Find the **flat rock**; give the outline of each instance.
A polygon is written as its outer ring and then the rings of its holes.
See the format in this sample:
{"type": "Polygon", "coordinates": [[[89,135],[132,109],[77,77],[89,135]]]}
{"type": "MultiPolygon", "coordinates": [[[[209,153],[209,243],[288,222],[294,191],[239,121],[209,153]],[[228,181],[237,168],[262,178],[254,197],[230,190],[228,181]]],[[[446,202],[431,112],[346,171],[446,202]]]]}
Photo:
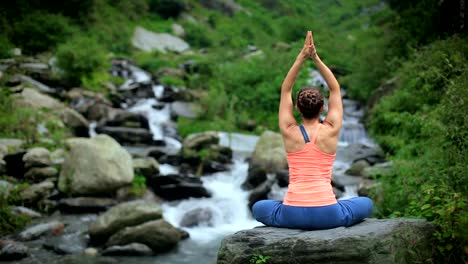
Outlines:
{"type": "Polygon", "coordinates": [[[115,200],[110,198],[90,197],[77,197],[75,198],[66,198],[59,200],[58,205],[60,211],[68,213],[93,213],[105,211],[118,203],[115,200]]]}
{"type": "Polygon", "coordinates": [[[417,219],[366,219],[365,221],[348,228],[342,227],[325,230],[310,231],[291,229],[267,227],[257,227],[253,229],[241,231],[229,236],[225,237],[218,252],[217,264],[247,263],[255,255],[269,256],[268,263],[342,263],[352,264],[373,263],[421,263],[431,258],[432,250],[431,238],[435,227],[425,220],[417,219]],[[411,255],[408,251],[418,252],[417,256],[411,255]]]}
{"type": "Polygon", "coordinates": [[[89,230],[91,241],[96,244],[104,243],[110,236],[124,228],[141,224],[153,220],[160,219],[162,216],[162,211],[158,204],[140,200],[123,203],[113,207],[101,215],[90,225],[89,230]]]}
{"type": "Polygon", "coordinates": [[[143,256],[152,255],[153,251],[147,246],[143,244],[137,243],[131,243],[131,244],[120,246],[112,246],[105,249],[101,254],[105,256],[143,256]]]}
{"type": "Polygon", "coordinates": [[[64,225],[63,223],[56,221],[52,221],[52,222],[40,224],[35,225],[30,227],[23,231],[19,234],[19,238],[24,241],[33,240],[47,234],[58,235],[62,233],[63,233],[64,225]]]}
{"type": "Polygon", "coordinates": [[[132,45],[137,48],[144,51],[152,51],[156,50],[164,53],[168,51],[182,52],[188,50],[190,47],[185,41],[179,38],[166,33],[155,33],[147,30],[141,27],[136,27],[132,39],[132,45]]]}

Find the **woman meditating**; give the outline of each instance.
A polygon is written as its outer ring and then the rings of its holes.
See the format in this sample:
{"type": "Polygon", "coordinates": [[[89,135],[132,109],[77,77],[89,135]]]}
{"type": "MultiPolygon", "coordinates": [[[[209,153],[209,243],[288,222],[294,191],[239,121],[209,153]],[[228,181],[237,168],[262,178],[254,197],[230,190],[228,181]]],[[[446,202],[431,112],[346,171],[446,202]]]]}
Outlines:
{"type": "Polygon", "coordinates": [[[303,49],[299,54],[284,80],[281,89],[281,96],[279,110],[279,126],[286,151],[289,169],[289,187],[283,201],[263,200],[256,202],[253,206],[253,214],[257,221],[269,226],[311,230],[332,228],[342,226],[350,226],[361,221],[370,215],[373,207],[372,201],[366,197],[358,197],[337,201],[331,185],[331,178],[333,163],[335,159],[338,140],[343,118],[343,110],[340,87],[334,75],[318,56],[313,42],[312,33],[308,30],[303,49]],[[292,88],[303,63],[308,57],[313,60],[328,86],[329,90],[328,112],[322,124],[319,117],[324,108],[324,97],[317,88],[305,88],[298,92],[296,98],[296,107],[302,116],[302,124],[298,125],[293,115],[292,88]]]}

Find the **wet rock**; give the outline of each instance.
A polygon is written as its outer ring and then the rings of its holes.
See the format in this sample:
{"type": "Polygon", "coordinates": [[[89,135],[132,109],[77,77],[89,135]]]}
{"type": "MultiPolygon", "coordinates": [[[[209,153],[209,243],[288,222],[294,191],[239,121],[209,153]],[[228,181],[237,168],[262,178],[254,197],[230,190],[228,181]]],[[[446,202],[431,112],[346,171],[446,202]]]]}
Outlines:
{"type": "Polygon", "coordinates": [[[52,251],[60,255],[79,254],[83,253],[86,247],[86,239],[84,234],[66,234],[59,237],[49,237],[43,245],[44,248],[52,251]]]}
{"type": "Polygon", "coordinates": [[[212,220],[213,216],[213,213],[210,208],[195,208],[185,213],[180,223],[180,226],[184,227],[205,226],[213,226],[212,220]]]}
{"type": "Polygon", "coordinates": [[[158,176],[148,179],[148,186],[152,188],[155,194],[166,200],[175,200],[186,199],[192,197],[196,198],[207,197],[211,197],[211,194],[204,188],[201,180],[197,177],[184,176],[174,175],[168,175],[166,176],[158,176]]]}
{"type": "Polygon", "coordinates": [[[93,213],[102,212],[117,204],[117,201],[109,198],[85,197],[79,197],[75,198],[66,198],[58,200],[58,208],[61,212],[68,213],[76,214],[87,213],[93,213]]]}
{"type": "Polygon", "coordinates": [[[341,227],[332,229],[312,231],[267,227],[258,227],[253,229],[241,231],[224,238],[219,249],[217,261],[218,264],[227,264],[248,263],[254,254],[269,256],[268,263],[357,263],[403,263],[407,261],[408,257],[412,257],[412,263],[423,262],[432,258],[432,234],[435,228],[431,223],[420,219],[366,219],[365,221],[351,227],[341,227]],[[417,256],[410,253],[418,252],[417,256]]]}
{"type": "Polygon", "coordinates": [[[41,200],[41,199],[45,198],[50,195],[51,191],[55,188],[54,183],[48,180],[46,180],[40,183],[31,185],[25,189],[20,192],[20,197],[23,202],[27,204],[35,204],[41,200]]]}
{"type": "Polygon", "coordinates": [[[274,179],[268,179],[260,185],[256,187],[256,188],[252,190],[249,196],[249,199],[248,208],[251,209],[254,203],[258,201],[268,199],[268,195],[270,192],[274,183],[274,179]]]}
{"type": "Polygon", "coordinates": [[[153,158],[151,157],[147,157],[149,158],[139,158],[133,159],[133,167],[135,174],[143,175],[144,176],[149,177],[160,174],[159,173],[159,165],[157,161],[153,158]]]}
{"type": "Polygon", "coordinates": [[[19,239],[23,241],[33,240],[45,235],[60,235],[63,233],[64,229],[64,224],[60,222],[56,221],[54,221],[47,223],[39,224],[29,227],[25,230],[20,233],[19,235],[19,239]]]}
{"type": "Polygon", "coordinates": [[[43,216],[40,213],[28,208],[21,206],[14,206],[10,208],[11,213],[15,215],[22,215],[27,216],[31,218],[39,218],[43,216]]]}
{"type": "Polygon", "coordinates": [[[194,134],[189,135],[184,141],[183,144],[183,148],[188,149],[199,150],[210,146],[211,145],[215,145],[219,144],[219,138],[218,133],[217,133],[213,131],[208,131],[206,132],[194,134]]]}
{"type": "Polygon", "coordinates": [[[97,133],[104,134],[108,135],[113,138],[120,143],[125,144],[147,144],[151,145],[153,142],[153,136],[150,130],[142,128],[115,127],[105,126],[107,127],[97,127],[96,130],[97,133]]]}
{"type": "Polygon", "coordinates": [[[340,189],[333,187],[333,191],[335,195],[336,199],[338,199],[342,197],[343,195],[343,191],[340,190],[340,189]]]}
{"type": "Polygon", "coordinates": [[[111,209],[99,216],[89,227],[89,232],[92,243],[99,244],[103,243],[112,235],[125,227],[138,225],[148,221],[159,219],[162,217],[162,211],[158,204],[139,200],[141,201],[134,201],[120,204],[111,208],[111,209]]]}
{"type": "Polygon", "coordinates": [[[28,256],[28,249],[24,244],[12,241],[0,241],[0,261],[14,261],[22,259],[28,256]]]}
{"type": "Polygon", "coordinates": [[[151,221],[140,225],[131,227],[127,227],[121,230],[109,238],[108,242],[105,244],[108,246],[121,245],[125,245],[133,243],[139,243],[144,244],[150,248],[156,253],[160,253],[168,251],[176,246],[181,239],[180,231],[163,219],[151,221]]]}
{"type": "Polygon", "coordinates": [[[149,247],[144,244],[136,243],[131,243],[131,244],[120,246],[113,246],[109,247],[104,250],[100,253],[104,256],[148,256],[153,254],[153,252],[149,247]]]}
{"type": "Polygon", "coordinates": [[[121,187],[131,184],[133,179],[133,170],[131,157],[126,150],[121,147],[115,140],[108,136],[104,135],[99,135],[90,139],[84,138],[76,138],[68,139],[65,143],[69,150],[69,154],[62,167],[58,183],[59,191],[74,195],[92,195],[103,194],[107,195],[111,194],[121,187]]]}
{"type": "Polygon", "coordinates": [[[370,164],[365,160],[359,160],[355,162],[354,162],[349,169],[345,171],[345,174],[355,176],[362,176],[362,173],[364,169],[370,166],[370,164]]]}
{"type": "Polygon", "coordinates": [[[24,178],[34,182],[36,182],[47,179],[48,178],[53,178],[57,177],[58,173],[57,169],[53,167],[44,167],[38,168],[40,167],[33,167],[35,168],[31,168],[25,173],[24,178]]]}
{"type": "Polygon", "coordinates": [[[156,50],[164,53],[168,51],[183,52],[189,49],[190,47],[186,42],[179,38],[166,33],[155,33],[147,30],[141,27],[137,26],[134,32],[132,39],[132,45],[138,49],[145,51],[154,51],[156,50]]]}

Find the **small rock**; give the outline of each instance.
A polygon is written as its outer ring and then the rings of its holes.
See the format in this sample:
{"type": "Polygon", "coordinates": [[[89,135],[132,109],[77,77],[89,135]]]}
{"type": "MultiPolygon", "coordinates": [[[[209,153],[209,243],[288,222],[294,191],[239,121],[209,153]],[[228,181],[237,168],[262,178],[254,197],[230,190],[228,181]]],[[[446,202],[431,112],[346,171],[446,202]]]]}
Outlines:
{"type": "Polygon", "coordinates": [[[137,243],[131,243],[131,244],[120,246],[112,246],[105,249],[102,253],[102,255],[107,256],[145,256],[152,255],[153,253],[151,249],[147,246],[143,244],[137,243]]]}
{"type": "Polygon", "coordinates": [[[218,144],[219,142],[219,136],[217,132],[212,131],[208,131],[206,132],[194,134],[189,135],[184,141],[183,144],[184,148],[190,149],[199,150],[210,145],[218,144]]]}
{"type": "Polygon", "coordinates": [[[25,168],[38,167],[46,167],[51,165],[50,154],[49,150],[45,149],[47,148],[37,147],[39,148],[35,148],[28,150],[28,152],[23,156],[23,160],[25,164],[25,168]]]}
{"type": "Polygon", "coordinates": [[[0,241],[1,242],[6,242],[4,243],[0,243],[2,244],[0,252],[0,261],[13,261],[22,259],[28,256],[28,248],[24,245],[22,243],[18,243],[11,241],[0,241]]]}
{"type": "Polygon", "coordinates": [[[345,174],[355,176],[361,176],[364,169],[370,166],[369,162],[368,162],[364,159],[354,162],[348,170],[346,170],[345,174]]]}
{"type": "Polygon", "coordinates": [[[39,213],[31,209],[21,206],[13,206],[15,207],[11,207],[10,210],[13,214],[18,215],[24,215],[28,216],[32,218],[39,218],[43,216],[39,213]]]}
{"type": "Polygon", "coordinates": [[[14,56],[21,56],[22,54],[22,52],[20,48],[13,48],[12,51],[11,51],[14,56]]]}
{"type": "Polygon", "coordinates": [[[84,251],[84,254],[88,256],[96,256],[98,253],[97,249],[92,247],[88,247],[90,248],[86,248],[84,251]]]}
{"type": "Polygon", "coordinates": [[[63,233],[64,228],[64,224],[60,222],[56,221],[52,221],[54,222],[45,223],[32,226],[23,231],[19,234],[19,238],[24,241],[33,240],[38,238],[46,234],[59,235],[63,233]]]}
{"type": "Polygon", "coordinates": [[[135,174],[138,174],[149,177],[160,174],[159,173],[159,165],[155,158],[149,157],[147,158],[139,158],[133,159],[133,167],[135,174]]]}
{"type": "Polygon", "coordinates": [[[24,177],[29,180],[31,180],[35,182],[43,180],[49,178],[56,178],[58,174],[58,170],[56,168],[52,167],[34,167],[30,169],[25,173],[24,177]]]}
{"type": "Polygon", "coordinates": [[[56,165],[63,164],[63,163],[65,159],[66,154],[65,150],[60,148],[61,149],[57,149],[50,154],[50,157],[53,164],[56,165]]]}
{"type": "Polygon", "coordinates": [[[180,223],[180,226],[186,227],[203,226],[213,226],[212,220],[213,216],[213,212],[208,208],[195,208],[185,213],[180,223]]]}
{"type": "Polygon", "coordinates": [[[40,183],[32,185],[20,192],[20,196],[22,200],[23,201],[28,204],[33,204],[37,202],[43,198],[47,197],[54,188],[54,183],[48,180],[47,180],[40,183]]]}
{"type": "Polygon", "coordinates": [[[174,35],[179,37],[184,38],[186,34],[184,28],[180,25],[175,23],[171,25],[171,28],[174,35]]]}

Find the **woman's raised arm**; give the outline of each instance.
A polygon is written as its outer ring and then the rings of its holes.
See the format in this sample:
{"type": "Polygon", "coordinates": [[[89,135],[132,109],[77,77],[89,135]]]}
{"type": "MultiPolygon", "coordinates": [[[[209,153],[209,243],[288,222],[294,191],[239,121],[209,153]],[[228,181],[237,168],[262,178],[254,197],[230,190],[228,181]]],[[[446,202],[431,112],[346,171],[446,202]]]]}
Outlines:
{"type": "Polygon", "coordinates": [[[343,116],[343,108],[342,103],[341,92],[339,84],[337,80],[329,68],[322,62],[317,53],[313,42],[313,38],[311,35],[311,42],[312,40],[311,49],[311,54],[310,56],[315,63],[320,73],[325,80],[329,89],[328,112],[324,122],[328,123],[338,134],[341,128],[343,116]]]}
{"type": "Polygon", "coordinates": [[[288,128],[292,126],[297,124],[293,114],[292,89],[298,74],[304,62],[307,58],[311,56],[312,46],[312,38],[311,31],[308,31],[304,44],[304,46],[286,76],[282,84],[281,89],[281,96],[279,110],[279,127],[282,133],[286,132],[288,128]]]}

